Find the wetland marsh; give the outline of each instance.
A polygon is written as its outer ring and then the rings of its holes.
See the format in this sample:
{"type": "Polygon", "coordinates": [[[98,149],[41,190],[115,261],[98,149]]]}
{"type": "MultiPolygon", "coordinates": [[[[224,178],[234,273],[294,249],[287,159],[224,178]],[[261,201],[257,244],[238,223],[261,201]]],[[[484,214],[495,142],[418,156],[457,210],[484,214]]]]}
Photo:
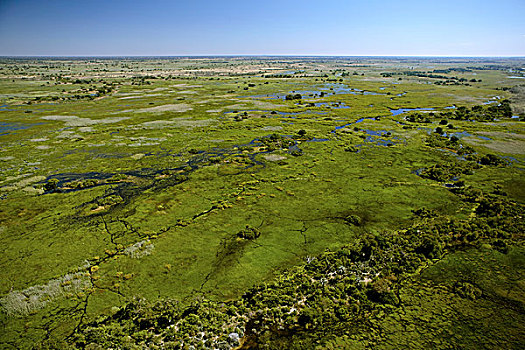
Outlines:
{"type": "Polygon", "coordinates": [[[1,58],[0,65],[0,348],[33,348],[268,349],[519,348],[525,341],[524,245],[525,185],[525,111],[524,59],[493,59],[293,57],[96,58],[1,58]]]}

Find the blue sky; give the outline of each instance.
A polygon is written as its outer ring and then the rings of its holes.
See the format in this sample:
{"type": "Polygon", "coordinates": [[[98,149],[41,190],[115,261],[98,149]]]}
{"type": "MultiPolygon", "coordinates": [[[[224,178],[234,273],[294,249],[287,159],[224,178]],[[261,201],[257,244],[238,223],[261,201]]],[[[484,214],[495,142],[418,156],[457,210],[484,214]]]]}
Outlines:
{"type": "Polygon", "coordinates": [[[283,55],[350,55],[449,56],[525,56],[525,0],[474,1],[426,0],[395,1],[391,0],[312,0],[273,0],[171,0],[124,1],[120,0],[0,0],[0,55],[283,55]]]}

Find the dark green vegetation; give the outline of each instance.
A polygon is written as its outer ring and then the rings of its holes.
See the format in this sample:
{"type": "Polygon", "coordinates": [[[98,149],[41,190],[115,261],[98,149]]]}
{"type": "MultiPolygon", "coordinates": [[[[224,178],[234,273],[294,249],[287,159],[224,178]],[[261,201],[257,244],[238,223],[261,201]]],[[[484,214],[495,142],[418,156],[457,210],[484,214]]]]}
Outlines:
{"type": "Polygon", "coordinates": [[[521,79],[506,77],[523,75],[523,60],[458,60],[205,58],[197,59],[105,60],[3,60],[0,65],[0,234],[2,254],[0,260],[1,348],[271,348],[283,349],[436,348],[519,348],[524,341],[524,197],[525,135],[521,79]]]}

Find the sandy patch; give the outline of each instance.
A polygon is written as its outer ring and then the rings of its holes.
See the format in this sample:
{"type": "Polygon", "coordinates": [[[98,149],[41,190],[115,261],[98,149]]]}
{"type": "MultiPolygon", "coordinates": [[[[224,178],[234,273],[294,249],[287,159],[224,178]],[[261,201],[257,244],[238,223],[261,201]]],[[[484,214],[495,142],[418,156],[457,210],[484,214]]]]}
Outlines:
{"type": "Polygon", "coordinates": [[[271,102],[255,100],[251,100],[249,101],[245,101],[244,100],[242,104],[236,104],[223,107],[223,111],[225,109],[240,110],[246,108],[256,108],[264,110],[272,110],[279,107],[285,107],[284,105],[280,104],[275,104],[271,102]]]}
{"type": "Polygon", "coordinates": [[[134,112],[139,113],[152,113],[173,112],[185,112],[193,109],[192,108],[191,105],[186,104],[182,103],[183,104],[169,104],[152,107],[139,109],[134,112]]]}
{"type": "Polygon", "coordinates": [[[495,139],[493,140],[480,140],[476,138],[470,137],[463,138],[466,142],[472,145],[485,147],[493,151],[501,153],[514,154],[518,154],[522,155],[525,154],[525,135],[521,134],[500,132],[480,132],[476,133],[482,135],[495,139]]]}
{"type": "Polygon", "coordinates": [[[136,142],[138,143],[133,143],[126,146],[131,147],[136,147],[149,146],[153,146],[161,144],[158,142],[136,142]]]}
{"type": "Polygon", "coordinates": [[[95,130],[91,127],[80,127],[79,126],[78,131],[83,132],[92,132],[95,130]]]}
{"type": "Polygon", "coordinates": [[[31,142],[42,142],[50,140],[47,138],[36,138],[34,139],[30,139],[31,142]]]}
{"type": "Polygon", "coordinates": [[[266,160],[271,161],[278,161],[286,159],[288,157],[284,156],[275,154],[268,154],[263,156],[266,160]]]}
{"type": "Polygon", "coordinates": [[[152,146],[158,145],[161,143],[158,141],[166,141],[166,138],[162,137],[163,138],[158,138],[138,137],[132,137],[128,139],[131,141],[136,141],[136,142],[129,144],[122,144],[131,147],[152,146]]]}
{"type": "Polygon", "coordinates": [[[150,138],[142,136],[140,137],[134,137],[128,138],[132,141],[165,141],[168,140],[164,137],[156,137],[150,138]]]}
{"type": "Polygon", "coordinates": [[[508,133],[502,132],[496,132],[480,131],[482,132],[478,132],[475,134],[480,134],[486,136],[494,138],[506,139],[510,139],[525,140],[525,134],[508,133]]]}
{"type": "Polygon", "coordinates": [[[484,97],[463,96],[450,93],[430,93],[429,96],[436,96],[440,97],[453,98],[457,101],[472,102],[478,103],[478,104],[483,102],[487,100],[487,99],[488,98],[484,97]]]}
{"type": "Polygon", "coordinates": [[[118,99],[123,100],[132,99],[136,99],[144,97],[143,95],[138,95],[140,96],[131,96],[121,97],[118,99]]]}
{"type": "Polygon", "coordinates": [[[168,88],[166,87],[159,87],[157,88],[156,88],[152,90],[149,91],[151,92],[156,92],[168,90],[168,88]]]}
{"type": "Polygon", "coordinates": [[[143,158],[146,155],[142,153],[138,153],[131,156],[131,158],[135,160],[139,160],[143,158]]]}
{"type": "Polygon", "coordinates": [[[22,190],[27,193],[36,195],[43,194],[45,191],[41,188],[36,188],[28,186],[29,187],[24,187],[22,190]]]}
{"type": "Polygon", "coordinates": [[[278,131],[283,129],[283,127],[281,126],[268,126],[261,128],[261,130],[266,131],[278,131]]]}
{"type": "Polygon", "coordinates": [[[112,112],[111,114],[134,113],[152,113],[175,112],[185,112],[194,109],[188,104],[180,103],[182,104],[169,104],[152,107],[145,108],[139,109],[127,109],[119,111],[112,112]]]}
{"type": "Polygon", "coordinates": [[[171,85],[171,87],[179,88],[180,87],[191,88],[195,88],[202,87],[202,85],[191,85],[183,83],[179,84],[171,85]]]}
{"type": "Polygon", "coordinates": [[[258,108],[271,110],[272,109],[279,107],[284,107],[284,105],[275,104],[270,102],[262,101],[256,101],[258,100],[250,102],[254,105],[254,106],[258,108]]]}
{"type": "Polygon", "coordinates": [[[118,99],[123,100],[134,99],[145,98],[150,97],[163,96],[163,94],[143,94],[145,95],[129,96],[125,97],[121,97],[118,99]]]}
{"type": "Polygon", "coordinates": [[[8,181],[12,181],[16,180],[32,175],[32,173],[25,173],[27,174],[22,174],[15,176],[9,176],[4,180],[8,181]]]}
{"type": "Polygon", "coordinates": [[[509,141],[493,141],[486,143],[482,143],[477,140],[466,140],[467,143],[478,146],[482,146],[492,150],[496,152],[512,154],[516,154],[525,155],[525,146],[522,141],[515,140],[509,141]]]}
{"type": "Polygon", "coordinates": [[[372,81],[376,82],[377,81],[381,81],[381,82],[385,81],[385,78],[383,77],[362,77],[358,80],[363,81],[372,81]]]}
{"type": "Polygon", "coordinates": [[[126,96],[142,94],[145,91],[135,91],[133,92],[120,92],[115,94],[115,96],[126,96]]]}
{"type": "Polygon", "coordinates": [[[61,133],[57,135],[57,138],[66,139],[83,139],[83,136],[75,133],[74,131],[62,131],[61,133]]]}
{"type": "MultiPolygon", "coordinates": [[[[8,186],[6,186],[0,187],[1,192],[2,191],[6,191],[6,192],[15,190],[19,189],[23,189],[27,192],[37,193],[38,191],[37,192],[33,191],[33,187],[31,187],[28,185],[45,180],[47,178],[44,176],[34,176],[32,177],[26,178],[21,180],[17,183],[12,184],[8,186]],[[27,189],[31,188],[31,190],[27,189]]],[[[9,178],[5,181],[16,179],[16,177],[14,178],[9,178]]],[[[26,175],[21,175],[24,176],[26,175]]]]}
{"type": "Polygon", "coordinates": [[[206,104],[212,102],[214,102],[214,100],[201,100],[199,101],[194,102],[197,104],[206,104]]]}
{"type": "Polygon", "coordinates": [[[89,118],[81,118],[77,116],[50,115],[52,116],[45,116],[40,118],[46,120],[60,121],[65,122],[65,126],[86,126],[100,124],[106,124],[119,122],[130,118],[126,117],[110,117],[102,119],[98,119],[94,120],[89,118]]]}

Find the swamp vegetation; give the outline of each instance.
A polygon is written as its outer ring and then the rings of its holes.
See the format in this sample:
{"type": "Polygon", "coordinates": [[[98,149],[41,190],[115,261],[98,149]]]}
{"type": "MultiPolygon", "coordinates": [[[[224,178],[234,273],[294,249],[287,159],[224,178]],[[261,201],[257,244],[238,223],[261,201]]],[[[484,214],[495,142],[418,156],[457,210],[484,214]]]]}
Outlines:
{"type": "Polygon", "coordinates": [[[396,349],[519,349],[525,341],[525,248],[523,244],[525,205],[525,86],[508,76],[525,75],[525,62],[520,59],[315,58],[203,58],[98,59],[1,59],[0,67],[0,347],[8,349],[396,349]]]}

